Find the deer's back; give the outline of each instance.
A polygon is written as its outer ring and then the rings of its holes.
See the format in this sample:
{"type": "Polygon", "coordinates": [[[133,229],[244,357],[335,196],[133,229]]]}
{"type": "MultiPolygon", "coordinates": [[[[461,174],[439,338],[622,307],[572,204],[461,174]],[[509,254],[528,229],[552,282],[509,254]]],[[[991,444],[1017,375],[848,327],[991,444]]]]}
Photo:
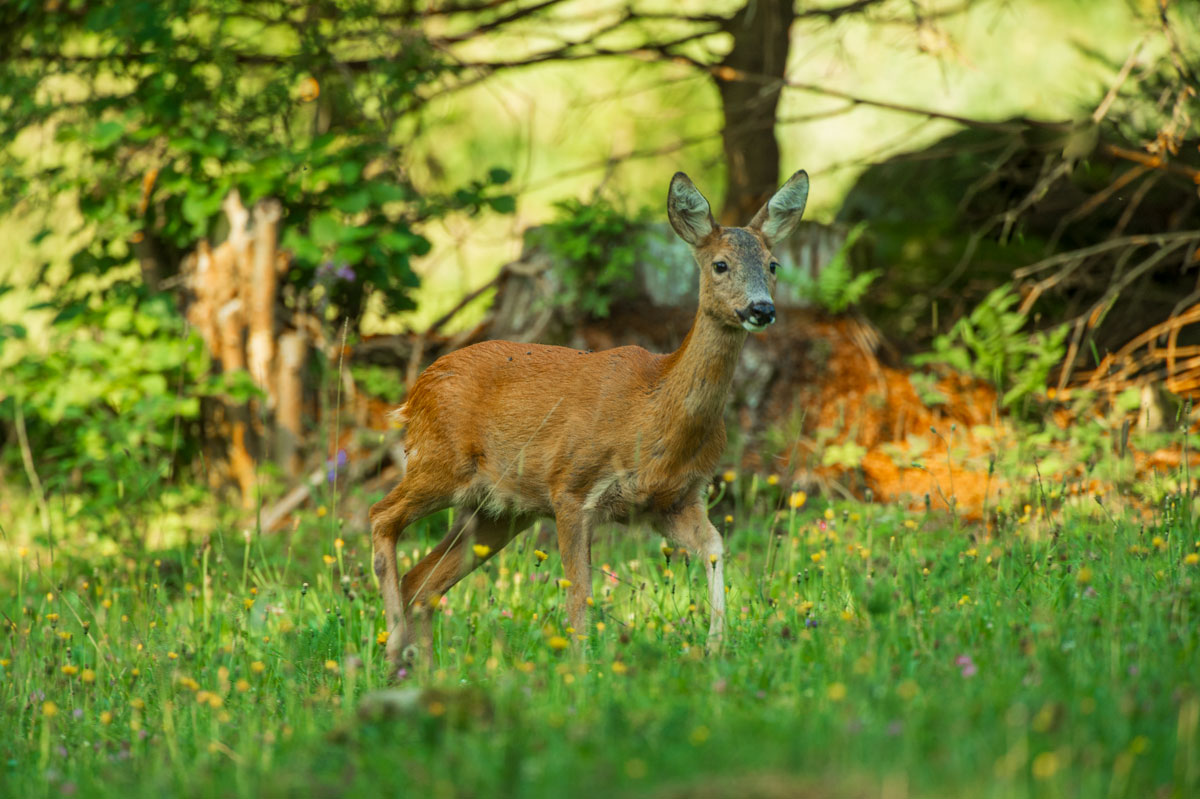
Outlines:
{"type": "Polygon", "coordinates": [[[455,503],[492,505],[550,513],[560,493],[576,493],[585,498],[599,480],[609,480],[614,472],[629,472],[641,456],[640,444],[660,420],[653,420],[651,408],[663,357],[632,346],[592,353],[552,346],[490,340],[450,353],[437,360],[418,378],[401,413],[405,421],[410,469],[417,459],[429,458],[455,482],[455,503]]]}

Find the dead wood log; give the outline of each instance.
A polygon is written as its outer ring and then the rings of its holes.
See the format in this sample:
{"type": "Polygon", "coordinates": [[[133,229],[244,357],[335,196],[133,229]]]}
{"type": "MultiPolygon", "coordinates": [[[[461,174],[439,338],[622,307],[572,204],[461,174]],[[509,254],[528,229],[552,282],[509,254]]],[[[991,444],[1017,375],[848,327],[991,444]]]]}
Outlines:
{"type": "Polygon", "coordinates": [[[244,370],[263,393],[264,400],[236,401],[228,397],[206,404],[207,423],[224,441],[225,458],[247,508],[255,502],[257,464],[270,455],[278,456],[287,474],[300,474],[301,406],[304,394],[303,373],[309,338],[296,330],[305,326],[302,319],[293,319],[294,325],[285,328],[275,310],[281,305],[279,276],[285,272],[290,261],[277,247],[281,205],[272,199],[259,202],[252,210],[246,208],[235,190],[224,199],[222,207],[230,225],[227,239],[215,247],[203,241],[183,261],[183,283],[188,300],[185,312],[224,376],[244,370]]]}

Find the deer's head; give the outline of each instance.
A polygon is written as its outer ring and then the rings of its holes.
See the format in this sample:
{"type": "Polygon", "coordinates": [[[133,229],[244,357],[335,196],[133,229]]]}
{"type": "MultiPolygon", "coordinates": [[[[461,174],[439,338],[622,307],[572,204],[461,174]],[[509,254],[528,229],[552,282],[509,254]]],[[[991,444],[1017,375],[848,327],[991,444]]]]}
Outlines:
{"type": "Polygon", "coordinates": [[[668,216],[675,231],[691,248],[700,270],[700,308],[727,326],[759,332],[775,321],[774,292],[778,263],[771,252],[772,246],[789,236],[801,219],[808,195],[809,183],[807,173],[802,170],[794,174],[771,198],[745,227],[720,227],[713,218],[708,202],[684,173],[676,173],[671,181],[668,199],[668,216]]]}

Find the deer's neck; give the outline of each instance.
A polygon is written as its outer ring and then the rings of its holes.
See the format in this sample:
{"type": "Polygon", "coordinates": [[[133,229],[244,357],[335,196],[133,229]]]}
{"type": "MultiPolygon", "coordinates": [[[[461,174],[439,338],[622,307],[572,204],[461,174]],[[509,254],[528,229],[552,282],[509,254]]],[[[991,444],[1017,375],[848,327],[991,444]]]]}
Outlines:
{"type": "Polygon", "coordinates": [[[698,425],[713,425],[721,422],[728,392],[742,347],[747,335],[743,330],[723,325],[700,309],[691,329],[679,349],[666,358],[659,396],[660,423],[666,426],[676,419],[682,419],[691,427],[698,425]]]}

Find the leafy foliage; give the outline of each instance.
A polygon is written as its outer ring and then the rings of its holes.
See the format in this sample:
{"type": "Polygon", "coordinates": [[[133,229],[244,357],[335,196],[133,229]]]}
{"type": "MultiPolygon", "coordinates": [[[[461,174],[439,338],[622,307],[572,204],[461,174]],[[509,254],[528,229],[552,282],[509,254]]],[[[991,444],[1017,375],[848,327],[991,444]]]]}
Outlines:
{"type": "MultiPolygon", "coordinates": [[[[36,465],[46,490],[56,495],[70,494],[76,497],[75,512],[99,520],[134,517],[163,496],[176,459],[187,459],[196,453],[180,428],[198,417],[200,397],[228,387],[205,379],[209,359],[197,335],[184,333],[167,297],[124,288],[115,290],[121,302],[81,301],[58,313],[46,353],[27,353],[6,370],[6,397],[0,401],[0,415],[12,420],[19,410],[29,427],[29,438],[37,443],[36,465]]],[[[9,336],[0,340],[0,350],[24,339],[24,331],[10,327],[9,336]]],[[[4,449],[5,466],[20,469],[20,454],[13,447],[4,449]]]]}
{"type": "Polygon", "coordinates": [[[422,193],[405,172],[402,124],[421,104],[416,90],[448,69],[419,33],[406,29],[398,38],[373,3],[321,1],[301,7],[270,2],[235,3],[228,0],[169,0],[112,4],[8,4],[0,14],[0,49],[8,54],[0,68],[0,197],[49,206],[55,197],[73,197],[86,235],[71,258],[73,276],[107,273],[136,257],[153,288],[178,270],[180,256],[202,238],[220,233],[222,200],[235,189],[248,206],[261,198],[274,197],[284,205],[283,243],[295,255],[287,277],[299,299],[315,288],[322,267],[341,276],[320,291],[330,314],[358,319],[368,291],[379,290],[390,309],[412,308],[409,292],[417,282],[409,260],[428,251],[430,243],[417,231],[421,223],[452,211],[513,210],[513,199],[498,188],[510,178],[501,168],[446,194],[422,193]],[[61,156],[49,158],[19,145],[20,136],[52,133],[61,156]]]}
{"type": "Polygon", "coordinates": [[[599,197],[590,203],[571,199],[557,203],[558,217],[535,232],[539,242],[551,256],[558,259],[563,282],[561,293],[556,300],[559,304],[599,317],[607,317],[613,301],[637,295],[633,280],[635,266],[641,253],[637,219],[631,219],[606,199],[599,197]]]}
{"type": "Polygon", "coordinates": [[[1069,327],[1065,324],[1046,330],[1026,332],[1027,314],[1014,309],[1020,299],[1010,282],[995,289],[967,316],[960,319],[949,332],[934,338],[932,352],[913,357],[916,364],[944,363],[958,370],[992,381],[1002,392],[1001,405],[1011,409],[1024,398],[1045,387],[1051,372],[1062,362],[1069,327]]]}
{"type": "Polygon", "coordinates": [[[833,313],[840,313],[861,300],[873,282],[880,274],[880,270],[871,270],[855,275],[850,265],[849,254],[866,229],[866,225],[862,222],[852,228],[843,244],[828,264],[819,271],[815,278],[807,274],[799,274],[790,280],[795,282],[800,296],[833,313]]]}
{"type": "MultiPolygon", "coordinates": [[[[184,335],[174,304],[153,293],[177,286],[182,257],[202,239],[219,240],[227,233],[221,204],[234,191],[248,208],[268,197],[282,204],[281,244],[290,254],[283,301],[357,324],[372,292],[381,296],[388,311],[413,308],[410,292],[418,283],[410,261],[431,248],[420,226],[449,213],[513,212],[514,199],[502,189],[511,175],[498,167],[443,193],[419,190],[406,173],[404,136],[422,102],[418,90],[447,73],[448,66],[414,27],[410,12],[391,17],[375,3],[320,1],[303,5],[222,0],[118,3],[9,3],[0,8],[0,212],[16,209],[44,225],[34,238],[71,234],[70,269],[65,281],[43,265],[33,283],[52,285],[57,316],[50,357],[42,358],[33,347],[12,371],[17,385],[0,388],[9,420],[18,402],[30,421],[30,438],[40,454],[48,490],[79,492],[85,512],[102,515],[125,508],[133,497],[155,497],[175,460],[193,454],[200,396],[217,391],[246,394],[246,376],[230,375],[220,387],[203,382],[208,367],[196,339],[184,335]],[[53,140],[53,148],[29,146],[36,139],[53,140]],[[64,200],[74,213],[60,214],[64,200]]],[[[10,325],[0,335],[19,340],[24,330],[10,325]]]]}

